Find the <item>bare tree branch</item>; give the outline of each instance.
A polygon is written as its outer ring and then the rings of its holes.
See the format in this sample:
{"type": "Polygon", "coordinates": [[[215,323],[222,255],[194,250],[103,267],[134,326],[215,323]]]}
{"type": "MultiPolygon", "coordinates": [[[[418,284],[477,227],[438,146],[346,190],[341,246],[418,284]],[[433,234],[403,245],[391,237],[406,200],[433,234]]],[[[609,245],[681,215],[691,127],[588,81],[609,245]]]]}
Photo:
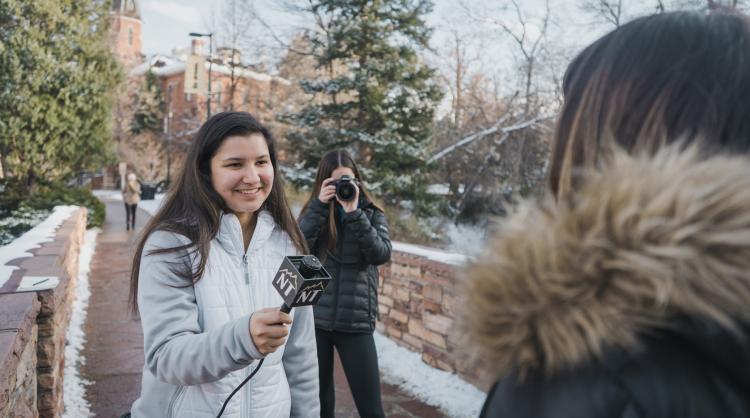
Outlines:
{"type": "Polygon", "coordinates": [[[452,145],[440,151],[428,159],[428,164],[441,158],[459,148],[475,141],[496,133],[501,132],[504,134],[523,129],[545,120],[552,118],[552,116],[545,116],[539,117],[512,125],[503,127],[500,126],[511,116],[506,114],[492,127],[486,129],[468,136],[464,138],[452,145]]]}
{"type": "Polygon", "coordinates": [[[266,22],[263,18],[256,14],[255,17],[256,21],[262,25],[266,29],[268,33],[281,47],[287,51],[300,55],[305,56],[309,56],[314,55],[309,51],[305,51],[297,49],[292,46],[291,42],[287,42],[282,39],[276,32],[273,27],[266,22]]]}
{"type": "MultiPolygon", "coordinates": [[[[613,1],[607,0],[587,0],[582,2],[580,8],[585,12],[594,14],[600,17],[605,22],[610,23],[616,27],[621,25],[623,18],[623,7],[622,0],[613,1]]],[[[661,0],[658,1],[661,5],[661,0]]]]}

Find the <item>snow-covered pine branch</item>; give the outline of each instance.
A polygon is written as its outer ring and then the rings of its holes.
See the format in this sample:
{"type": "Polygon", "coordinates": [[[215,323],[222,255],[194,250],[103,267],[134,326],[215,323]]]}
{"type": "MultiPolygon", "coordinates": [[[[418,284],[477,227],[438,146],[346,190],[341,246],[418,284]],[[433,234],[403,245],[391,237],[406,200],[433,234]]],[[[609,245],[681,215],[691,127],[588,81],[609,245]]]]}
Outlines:
{"type": "Polygon", "coordinates": [[[542,121],[550,118],[553,116],[543,116],[512,125],[503,127],[499,127],[510,117],[506,113],[494,126],[467,136],[454,144],[442,150],[428,159],[428,163],[431,163],[439,159],[452,152],[458,148],[492,134],[500,132],[506,134],[514,131],[523,129],[542,121]]]}

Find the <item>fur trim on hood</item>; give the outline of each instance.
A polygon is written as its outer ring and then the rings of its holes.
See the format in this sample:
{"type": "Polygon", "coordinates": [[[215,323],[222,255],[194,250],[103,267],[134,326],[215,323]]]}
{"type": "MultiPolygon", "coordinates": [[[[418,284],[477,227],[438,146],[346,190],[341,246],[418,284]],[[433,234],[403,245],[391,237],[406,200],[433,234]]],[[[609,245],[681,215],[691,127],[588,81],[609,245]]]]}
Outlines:
{"type": "Polygon", "coordinates": [[[593,360],[609,347],[636,348],[643,333],[674,326],[677,317],[715,325],[738,336],[750,317],[750,159],[716,156],[703,160],[696,150],[680,151],[672,146],[651,157],[632,157],[618,151],[604,170],[588,172],[575,194],[561,201],[526,202],[498,225],[498,234],[488,242],[488,251],[469,266],[465,288],[468,299],[464,321],[470,341],[477,346],[483,361],[500,377],[516,366],[522,372],[535,368],[550,373],[593,360]]]}

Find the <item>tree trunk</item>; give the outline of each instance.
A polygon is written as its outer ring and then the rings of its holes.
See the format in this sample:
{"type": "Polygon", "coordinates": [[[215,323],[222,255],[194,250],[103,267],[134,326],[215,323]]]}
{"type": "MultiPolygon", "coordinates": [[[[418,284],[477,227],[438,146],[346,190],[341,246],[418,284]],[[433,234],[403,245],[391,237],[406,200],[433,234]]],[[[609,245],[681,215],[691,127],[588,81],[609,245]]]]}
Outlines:
{"type": "Polygon", "coordinates": [[[24,196],[28,197],[32,196],[36,190],[38,183],[36,173],[30,167],[27,171],[25,185],[26,183],[26,188],[24,191],[24,196]]]}

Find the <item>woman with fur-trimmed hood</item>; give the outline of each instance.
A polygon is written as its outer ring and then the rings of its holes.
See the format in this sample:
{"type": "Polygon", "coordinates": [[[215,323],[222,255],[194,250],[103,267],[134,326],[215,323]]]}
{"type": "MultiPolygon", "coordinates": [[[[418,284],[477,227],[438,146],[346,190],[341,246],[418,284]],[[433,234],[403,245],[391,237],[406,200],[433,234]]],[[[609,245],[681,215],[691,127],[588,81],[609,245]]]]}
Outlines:
{"type": "Polygon", "coordinates": [[[468,268],[465,321],[470,339],[478,348],[483,362],[497,377],[484,406],[481,417],[705,417],[750,417],[750,158],[750,24],[747,17],[724,11],[706,13],[668,13],[637,19],[613,31],[584,50],[569,66],[564,82],[565,101],[557,127],[550,171],[551,191],[545,199],[524,203],[498,226],[498,234],[489,240],[487,252],[468,268]]]}

